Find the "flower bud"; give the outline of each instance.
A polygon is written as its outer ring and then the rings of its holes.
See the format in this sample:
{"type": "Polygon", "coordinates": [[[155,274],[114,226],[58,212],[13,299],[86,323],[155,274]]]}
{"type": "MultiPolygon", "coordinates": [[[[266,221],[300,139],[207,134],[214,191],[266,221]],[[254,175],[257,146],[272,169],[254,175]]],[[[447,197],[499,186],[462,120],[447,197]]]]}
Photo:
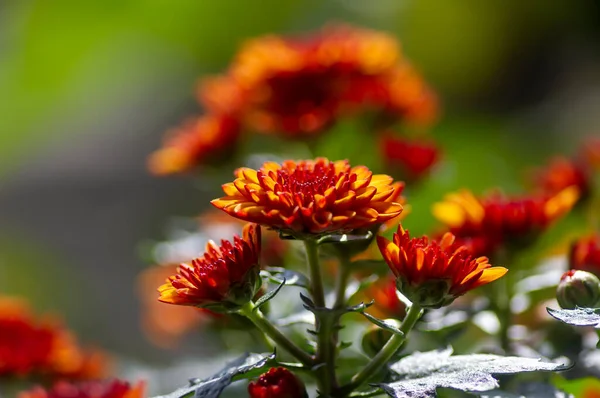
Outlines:
{"type": "Polygon", "coordinates": [[[596,308],[600,303],[600,280],[593,274],[585,271],[577,270],[570,270],[562,275],[556,294],[559,305],[565,309],[573,309],[577,307],[583,307],[596,308]]]}
{"type": "Polygon", "coordinates": [[[272,368],[267,372],[261,375],[256,381],[252,382],[248,385],[248,390],[250,398],[307,398],[308,396],[304,385],[302,381],[290,371],[281,367],[276,368],[272,368]]]}
{"type": "MultiPolygon", "coordinates": [[[[370,357],[374,357],[383,347],[392,336],[394,334],[390,331],[382,328],[374,325],[368,329],[363,336],[361,342],[361,346],[365,354],[370,357]]],[[[385,322],[392,324],[396,327],[399,328],[401,324],[400,322],[394,319],[386,319],[385,322]]]]}

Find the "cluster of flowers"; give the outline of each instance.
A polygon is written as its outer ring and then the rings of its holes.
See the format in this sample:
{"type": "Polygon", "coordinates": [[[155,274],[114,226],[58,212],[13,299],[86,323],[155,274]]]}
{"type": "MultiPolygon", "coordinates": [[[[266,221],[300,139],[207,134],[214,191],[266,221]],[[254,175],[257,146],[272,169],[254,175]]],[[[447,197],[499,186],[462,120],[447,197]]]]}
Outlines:
{"type": "MultiPolygon", "coordinates": [[[[149,169],[156,174],[169,174],[188,170],[199,164],[208,163],[232,154],[243,132],[275,134],[294,139],[311,140],[341,118],[360,113],[369,113],[374,121],[371,130],[378,130],[396,121],[423,123],[431,122],[437,114],[437,100],[416,71],[402,55],[395,39],[383,33],[341,25],[331,25],[312,35],[297,37],[264,36],[245,43],[225,74],[203,80],[198,89],[198,100],[206,113],[167,133],[163,146],[149,158],[149,169]]],[[[393,165],[406,157],[408,161],[407,171],[412,174],[424,172],[437,158],[437,149],[431,145],[397,139],[396,147],[385,146],[384,153],[393,165]],[[412,154],[410,148],[421,148],[429,160],[425,160],[412,154]]],[[[394,140],[391,136],[382,142],[394,140]]]]}

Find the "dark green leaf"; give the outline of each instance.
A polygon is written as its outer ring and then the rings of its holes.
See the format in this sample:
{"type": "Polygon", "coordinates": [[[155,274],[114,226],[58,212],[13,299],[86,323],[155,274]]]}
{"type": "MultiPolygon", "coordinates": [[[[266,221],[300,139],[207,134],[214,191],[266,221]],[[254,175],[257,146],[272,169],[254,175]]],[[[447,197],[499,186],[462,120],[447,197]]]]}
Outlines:
{"type": "Polygon", "coordinates": [[[265,270],[261,271],[261,275],[267,278],[272,282],[276,283],[280,283],[284,280],[286,285],[293,286],[297,286],[305,288],[308,288],[309,284],[308,278],[302,273],[284,268],[278,267],[269,267],[265,270]]]}
{"type": "Polygon", "coordinates": [[[317,242],[318,244],[331,243],[356,242],[354,241],[367,241],[373,239],[373,233],[369,231],[365,234],[356,235],[348,234],[336,234],[326,235],[319,238],[317,242]]]}
{"type": "Polygon", "coordinates": [[[264,367],[275,358],[275,354],[262,354],[248,353],[243,356],[227,364],[218,374],[205,380],[200,381],[196,379],[190,381],[191,385],[179,389],[169,394],[157,397],[155,398],[189,398],[193,396],[195,398],[218,398],[223,390],[234,381],[241,379],[255,377],[262,373],[264,367]]]}
{"type": "Polygon", "coordinates": [[[264,295],[262,296],[256,301],[254,309],[255,311],[257,310],[266,303],[276,296],[277,294],[286,283],[286,281],[284,277],[282,282],[274,289],[268,292],[264,295]]]}
{"type": "Polygon", "coordinates": [[[575,309],[556,309],[546,308],[549,314],[556,319],[568,324],[578,326],[593,326],[598,329],[600,329],[600,308],[581,308],[579,307],[575,309]]]}
{"type": "Polygon", "coordinates": [[[420,353],[422,352],[417,352],[391,365],[391,370],[399,375],[401,379],[392,383],[378,385],[389,395],[396,398],[430,398],[435,397],[437,388],[449,388],[469,392],[480,392],[492,390],[498,387],[498,381],[491,375],[498,374],[510,374],[535,371],[555,371],[568,369],[565,365],[543,362],[536,359],[517,357],[505,357],[494,355],[482,354],[462,355],[452,356],[452,349],[420,353]]]}
{"type": "Polygon", "coordinates": [[[394,334],[403,336],[405,334],[398,328],[399,327],[390,321],[382,320],[375,317],[365,312],[362,312],[362,315],[366,317],[370,322],[385,330],[389,331],[394,334]]]}

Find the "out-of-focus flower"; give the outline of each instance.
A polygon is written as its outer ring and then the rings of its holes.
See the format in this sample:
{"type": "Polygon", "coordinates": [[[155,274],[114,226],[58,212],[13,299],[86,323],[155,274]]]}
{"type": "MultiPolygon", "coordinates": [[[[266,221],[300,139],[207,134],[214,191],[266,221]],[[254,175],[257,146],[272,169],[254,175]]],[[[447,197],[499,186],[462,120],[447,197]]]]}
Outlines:
{"type": "Polygon", "coordinates": [[[282,367],[277,368],[272,368],[268,371],[260,376],[256,381],[249,383],[248,390],[250,398],[304,398],[308,397],[305,387],[302,381],[290,371],[282,367]]]}
{"type": "Polygon", "coordinates": [[[576,162],[564,157],[556,157],[550,161],[546,168],[536,170],[533,175],[535,185],[540,188],[542,192],[552,195],[557,194],[567,188],[573,186],[577,188],[580,194],[580,198],[584,197],[589,193],[590,183],[588,174],[584,166],[576,162]]]}
{"type": "Polygon", "coordinates": [[[275,229],[303,234],[320,234],[336,232],[346,232],[361,228],[367,228],[398,216],[402,210],[402,206],[395,201],[399,195],[401,184],[394,184],[391,177],[384,175],[373,175],[371,171],[364,166],[351,167],[347,161],[332,162],[322,157],[315,160],[285,161],[282,165],[267,161],[259,171],[247,168],[240,168],[235,173],[236,181],[222,185],[226,196],[212,201],[214,206],[239,219],[264,225],[275,229]]]}
{"type": "Polygon", "coordinates": [[[446,195],[445,201],[434,204],[432,211],[435,217],[447,226],[454,235],[460,240],[474,239],[471,249],[484,248],[488,250],[503,242],[523,238],[544,230],[554,221],[568,212],[580,196],[576,187],[571,186],[552,196],[544,195],[531,196],[522,198],[509,198],[497,193],[481,198],[477,198],[469,191],[464,190],[446,195]]]}
{"type": "Polygon", "coordinates": [[[145,383],[139,382],[135,385],[119,380],[112,380],[108,381],[97,381],[85,382],[74,384],[63,381],[58,382],[48,389],[39,386],[35,387],[30,390],[19,393],[18,398],[144,398],[145,394],[145,383]]]}
{"type": "Polygon", "coordinates": [[[366,301],[374,300],[373,305],[369,307],[369,312],[374,316],[378,318],[391,318],[402,319],[406,312],[406,306],[398,297],[396,290],[396,278],[390,275],[389,276],[383,277],[374,282],[365,289],[364,294],[366,301]]]}
{"type": "Polygon", "coordinates": [[[77,343],[75,337],[55,320],[49,319],[35,319],[26,303],[18,299],[5,297],[0,297],[0,376],[32,376],[43,375],[53,377],[77,379],[96,378],[104,376],[107,368],[107,358],[99,351],[85,351],[77,343]]]}
{"type": "Polygon", "coordinates": [[[428,122],[437,112],[437,102],[434,96],[413,67],[401,57],[398,43],[394,38],[384,33],[342,25],[330,25],[315,33],[301,37],[283,37],[271,35],[247,41],[238,53],[227,74],[203,81],[199,89],[199,98],[202,104],[212,112],[239,115],[248,130],[265,133],[281,133],[289,137],[305,137],[318,133],[341,117],[361,110],[374,109],[402,119],[428,122]]]}
{"type": "Polygon", "coordinates": [[[229,155],[235,149],[240,132],[239,122],[235,118],[227,116],[209,114],[186,122],[180,127],[172,130],[167,133],[162,147],[150,156],[148,165],[151,172],[158,175],[163,175],[187,171],[198,165],[229,155]]]}
{"type": "Polygon", "coordinates": [[[591,272],[600,278],[600,235],[594,235],[580,239],[573,243],[569,255],[569,265],[571,269],[576,269],[591,272]]]}
{"type": "Polygon", "coordinates": [[[159,287],[159,300],[165,303],[192,306],[211,309],[217,312],[225,312],[236,309],[250,301],[260,289],[261,281],[259,274],[259,261],[261,241],[260,226],[253,224],[249,224],[244,227],[242,238],[235,236],[233,242],[222,240],[220,247],[211,241],[207,244],[205,256],[192,260],[191,264],[184,263],[179,266],[177,274],[168,278],[166,283],[159,287]]]}
{"type": "Polygon", "coordinates": [[[596,137],[588,137],[584,142],[584,143],[581,147],[581,151],[580,155],[581,159],[589,165],[596,169],[600,169],[600,138],[596,137]]]}
{"type": "Polygon", "coordinates": [[[600,303],[600,280],[593,274],[589,272],[578,270],[570,270],[563,274],[557,288],[556,297],[561,308],[568,309],[573,309],[577,307],[585,307],[596,308],[600,303]]]}
{"type": "Polygon", "coordinates": [[[380,143],[380,148],[386,166],[393,171],[397,171],[402,178],[410,181],[414,181],[418,180],[430,171],[432,167],[440,158],[440,150],[433,141],[425,141],[409,140],[404,138],[392,136],[388,134],[383,137],[380,143]]]}
{"type": "Polygon", "coordinates": [[[486,257],[473,257],[465,246],[456,245],[454,236],[450,233],[446,233],[440,242],[432,241],[425,237],[411,239],[408,232],[400,225],[391,242],[380,235],[377,239],[378,246],[386,262],[395,276],[398,289],[415,304],[425,308],[439,308],[449,304],[456,298],[477,287],[491,282],[503,276],[508,270],[503,267],[492,267],[486,257]]]}

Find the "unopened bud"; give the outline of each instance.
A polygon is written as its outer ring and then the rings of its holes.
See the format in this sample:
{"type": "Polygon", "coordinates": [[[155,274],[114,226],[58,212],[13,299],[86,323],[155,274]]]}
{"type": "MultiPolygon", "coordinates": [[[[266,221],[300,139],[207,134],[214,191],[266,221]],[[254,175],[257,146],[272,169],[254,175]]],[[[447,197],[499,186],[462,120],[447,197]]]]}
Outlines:
{"type": "Polygon", "coordinates": [[[564,309],[573,309],[577,307],[583,307],[594,308],[600,304],[600,280],[593,274],[585,271],[577,270],[571,270],[563,274],[557,289],[557,300],[560,306],[564,309]]]}
{"type": "Polygon", "coordinates": [[[272,368],[267,372],[261,375],[256,381],[252,382],[248,385],[248,390],[250,398],[307,398],[308,396],[304,385],[302,381],[290,371],[282,367],[272,368]]]}

